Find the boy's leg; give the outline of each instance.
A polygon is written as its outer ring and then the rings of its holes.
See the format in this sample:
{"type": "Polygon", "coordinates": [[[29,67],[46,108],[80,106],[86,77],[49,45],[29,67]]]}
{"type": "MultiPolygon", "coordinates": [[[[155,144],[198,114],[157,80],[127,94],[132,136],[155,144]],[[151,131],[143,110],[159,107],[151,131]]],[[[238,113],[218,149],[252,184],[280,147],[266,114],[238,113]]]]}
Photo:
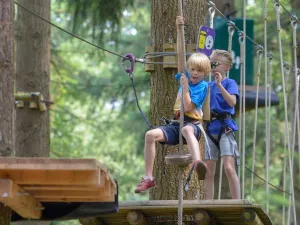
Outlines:
{"type": "Polygon", "coordinates": [[[240,188],[240,184],[236,171],[235,166],[237,165],[237,161],[235,160],[239,160],[239,154],[236,141],[233,135],[233,133],[228,133],[230,134],[223,134],[221,137],[220,144],[220,148],[221,156],[223,160],[223,163],[226,176],[228,180],[230,192],[232,197],[232,199],[240,199],[241,197],[240,188]]]}
{"type": "Polygon", "coordinates": [[[148,131],[145,135],[145,145],[144,149],[145,165],[145,170],[146,176],[151,177],[152,177],[153,173],[153,169],[155,156],[156,152],[155,151],[155,146],[157,141],[164,142],[165,140],[164,134],[162,130],[158,128],[148,131]]]}
{"type": "Polygon", "coordinates": [[[145,137],[144,158],[145,156],[145,172],[146,176],[142,178],[142,179],[135,189],[135,193],[139,193],[147,191],[149,189],[156,187],[156,183],[153,177],[153,170],[155,155],[155,146],[157,141],[165,142],[165,138],[164,134],[162,130],[158,128],[157,128],[146,132],[145,137]]]}
{"type": "Polygon", "coordinates": [[[187,125],[182,128],[182,134],[184,137],[187,143],[188,148],[189,152],[192,156],[193,160],[196,161],[200,160],[200,155],[199,142],[196,137],[195,135],[195,131],[193,126],[187,125]]]}
{"type": "Polygon", "coordinates": [[[188,123],[187,125],[183,127],[182,132],[182,134],[186,140],[188,149],[193,158],[194,163],[194,170],[196,171],[199,180],[204,180],[205,178],[205,174],[207,170],[206,166],[204,162],[200,161],[200,151],[199,144],[200,132],[201,132],[196,125],[188,123]]]}
{"type": "Polygon", "coordinates": [[[208,169],[206,173],[205,179],[204,182],[204,199],[206,200],[210,200],[214,199],[214,178],[215,174],[216,162],[215,160],[205,160],[205,163],[208,169]]]}
{"type": "Polygon", "coordinates": [[[208,200],[210,200],[214,199],[214,179],[216,166],[216,162],[218,161],[219,150],[217,146],[215,144],[210,138],[211,137],[207,137],[207,142],[205,142],[205,162],[208,169],[205,177],[204,184],[204,198],[208,200]]]}
{"type": "Polygon", "coordinates": [[[240,184],[235,168],[236,162],[234,157],[232,156],[223,156],[222,158],[223,160],[225,173],[227,177],[229,185],[230,192],[232,197],[232,199],[240,199],[241,197],[240,188],[240,184]]]}

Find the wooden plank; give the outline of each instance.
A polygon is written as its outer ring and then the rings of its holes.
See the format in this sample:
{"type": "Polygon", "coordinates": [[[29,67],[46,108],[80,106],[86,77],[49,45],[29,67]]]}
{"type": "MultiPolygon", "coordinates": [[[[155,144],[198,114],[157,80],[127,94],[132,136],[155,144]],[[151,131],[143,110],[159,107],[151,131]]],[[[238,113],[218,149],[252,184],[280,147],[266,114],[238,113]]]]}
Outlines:
{"type": "MultiPolygon", "coordinates": [[[[153,200],[149,201],[126,201],[120,202],[120,207],[125,208],[137,207],[141,206],[145,208],[153,206],[158,207],[162,207],[166,206],[170,207],[177,208],[178,204],[178,200],[153,200]]],[[[225,199],[223,200],[184,200],[184,204],[187,206],[194,206],[192,205],[198,206],[199,204],[204,205],[224,205],[230,208],[231,206],[238,205],[251,205],[249,201],[247,200],[229,200],[225,199]]]]}
{"type": "Polygon", "coordinates": [[[55,198],[51,196],[52,197],[46,197],[36,198],[41,202],[114,202],[115,200],[115,196],[103,196],[95,198],[96,197],[90,197],[88,198],[83,196],[79,197],[59,197],[55,198]]]}
{"type": "Polygon", "coordinates": [[[30,192],[47,190],[52,191],[89,191],[93,191],[98,190],[104,186],[102,185],[96,185],[92,186],[80,185],[74,186],[76,185],[44,185],[46,186],[40,185],[22,185],[22,188],[27,191],[30,192]]]}
{"type": "Polygon", "coordinates": [[[24,218],[40,219],[42,214],[42,210],[43,208],[42,204],[38,201],[32,196],[20,187],[14,183],[13,182],[12,180],[4,179],[0,179],[0,200],[3,204],[8,206],[9,207],[24,218]]]}
{"type": "Polygon", "coordinates": [[[32,158],[22,157],[18,158],[12,157],[0,157],[0,170],[96,170],[100,168],[105,171],[107,171],[106,167],[95,159],[67,159],[61,158],[57,159],[53,158],[32,158]]]}
{"type": "Polygon", "coordinates": [[[30,192],[35,198],[40,198],[38,199],[45,198],[51,198],[51,197],[55,199],[58,198],[85,198],[93,198],[93,196],[96,200],[98,198],[107,197],[111,196],[111,185],[108,181],[103,188],[88,191],[86,190],[42,190],[38,189],[30,192]]]}
{"type": "MultiPolygon", "coordinates": [[[[253,208],[264,225],[272,225],[272,222],[259,205],[251,204],[246,200],[183,200],[183,218],[186,223],[194,223],[193,212],[196,210],[201,209],[206,211],[214,220],[216,222],[227,225],[235,225],[244,224],[241,215],[245,209],[253,208]]],[[[162,201],[128,201],[119,203],[119,210],[118,214],[108,215],[102,215],[98,217],[107,225],[124,225],[124,223],[127,219],[127,214],[131,211],[138,211],[142,213],[150,224],[152,223],[157,223],[162,224],[167,221],[174,221],[177,225],[177,220],[178,200],[164,200],[162,201]]]]}
{"type": "Polygon", "coordinates": [[[37,185],[105,185],[102,183],[101,174],[97,171],[31,171],[18,170],[16,171],[8,171],[0,170],[0,178],[9,179],[13,180],[16,184],[37,185]]]}

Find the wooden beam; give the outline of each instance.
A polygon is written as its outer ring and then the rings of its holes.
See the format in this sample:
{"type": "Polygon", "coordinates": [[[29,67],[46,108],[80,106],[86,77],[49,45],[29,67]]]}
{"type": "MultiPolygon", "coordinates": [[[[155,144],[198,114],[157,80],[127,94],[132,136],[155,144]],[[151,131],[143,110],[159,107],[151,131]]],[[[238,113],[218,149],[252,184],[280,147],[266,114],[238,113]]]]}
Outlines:
{"type": "Polygon", "coordinates": [[[43,208],[42,204],[38,201],[32,196],[20,187],[14,183],[10,180],[4,179],[0,179],[0,202],[9,207],[13,210],[20,215],[25,218],[40,219],[42,214],[42,210],[43,208]]]}
{"type": "Polygon", "coordinates": [[[198,209],[193,212],[193,216],[194,222],[198,225],[210,225],[212,220],[211,216],[208,214],[206,210],[200,209],[198,209]]]}
{"type": "Polygon", "coordinates": [[[106,172],[107,171],[106,167],[95,159],[68,159],[62,158],[58,159],[50,158],[32,158],[22,157],[18,158],[10,157],[0,157],[0,170],[73,170],[98,170],[99,167],[106,172]]]}
{"type": "Polygon", "coordinates": [[[147,219],[145,217],[141,212],[137,211],[132,211],[128,212],[127,217],[127,221],[130,223],[128,224],[135,225],[148,225],[147,219]]]}
{"type": "Polygon", "coordinates": [[[101,182],[106,179],[101,179],[101,174],[97,171],[66,171],[62,170],[62,171],[57,170],[51,171],[44,170],[38,171],[32,170],[28,171],[24,170],[18,170],[10,171],[0,170],[0,178],[9,179],[13,180],[16,184],[37,185],[105,185],[101,182]]]}
{"type": "Polygon", "coordinates": [[[249,209],[244,209],[244,210],[241,215],[241,217],[245,225],[263,225],[263,222],[262,222],[254,209],[248,208],[249,209]]]}
{"type": "Polygon", "coordinates": [[[45,197],[37,198],[39,197],[35,198],[41,202],[114,202],[115,200],[115,196],[102,196],[95,198],[97,197],[87,197],[81,196],[79,197],[55,197],[57,198],[51,197],[45,197]]]}

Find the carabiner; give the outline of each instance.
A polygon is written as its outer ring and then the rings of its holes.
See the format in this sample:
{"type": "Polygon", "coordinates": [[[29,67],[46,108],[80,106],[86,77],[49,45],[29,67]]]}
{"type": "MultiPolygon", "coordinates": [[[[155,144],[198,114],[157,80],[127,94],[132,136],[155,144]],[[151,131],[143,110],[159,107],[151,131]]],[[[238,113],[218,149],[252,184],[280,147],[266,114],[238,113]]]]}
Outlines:
{"type": "Polygon", "coordinates": [[[127,73],[132,74],[132,73],[134,69],[135,58],[133,54],[132,53],[128,53],[124,55],[121,62],[122,62],[122,64],[124,68],[127,73]],[[126,67],[125,63],[128,59],[130,61],[130,65],[129,69],[128,67],[126,67]]]}

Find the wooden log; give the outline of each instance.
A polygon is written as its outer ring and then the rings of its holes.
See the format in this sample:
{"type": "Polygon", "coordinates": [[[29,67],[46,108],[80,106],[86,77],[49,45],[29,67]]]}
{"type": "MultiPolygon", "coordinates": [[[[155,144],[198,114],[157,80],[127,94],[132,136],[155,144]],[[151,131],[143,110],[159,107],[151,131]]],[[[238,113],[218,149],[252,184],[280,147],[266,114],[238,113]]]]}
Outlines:
{"type": "Polygon", "coordinates": [[[189,53],[195,53],[196,51],[196,44],[194,43],[189,43],[191,44],[187,44],[186,47],[186,52],[189,53]]]}
{"type": "Polygon", "coordinates": [[[30,100],[37,101],[39,99],[40,93],[41,92],[18,92],[16,93],[15,94],[15,100],[32,101],[30,100]]]}
{"type": "Polygon", "coordinates": [[[250,208],[248,209],[244,209],[244,210],[241,215],[242,221],[243,221],[245,225],[263,225],[263,222],[262,222],[254,209],[250,209],[250,208]]]}
{"type": "Polygon", "coordinates": [[[41,203],[31,195],[25,191],[19,186],[15,184],[12,180],[4,179],[0,179],[0,202],[9,207],[24,218],[40,219],[42,214],[42,211],[43,207],[41,203]]]}
{"type": "Polygon", "coordinates": [[[198,209],[193,212],[193,216],[194,222],[198,225],[210,225],[212,220],[211,216],[208,214],[206,210],[200,209],[198,209]]]}
{"type": "MultiPolygon", "coordinates": [[[[149,64],[145,63],[145,70],[146,72],[150,72],[154,71],[154,64],[149,64]]],[[[155,52],[154,51],[154,46],[146,46],[145,49],[145,53],[155,52]]],[[[148,62],[152,62],[153,60],[154,59],[150,59],[148,55],[146,58],[146,59],[148,62]]]]}
{"type": "MultiPolygon", "coordinates": [[[[165,64],[163,66],[163,68],[177,68],[177,57],[176,55],[173,55],[169,56],[163,56],[163,62],[167,64],[165,64]],[[170,63],[174,63],[175,64],[170,64],[170,63]]],[[[163,47],[164,52],[176,52],[177,50],[177,44],[175,43],[165,43],[164,42],[163,47]]]]}
{"type": "Polygon", "coordinates": [[[105,223],[102,223],[101,219],[96,217],[92,217],[94,218],[87,218],[79,219],[79,222],[83,225],[105,225],[105,223]]]}
{"type": "Polygon", "coordinates": [[[39,98],[38,102],[38,106],[41,112],[42,111],[43,112],[44,110],[45,112],[47,108],[45,102],[44,103],[44,99],[43,95],[40,95],[39,98]]]}
{"type": "Polygon", "coordinates": [[[189,154],[170,154],[166,156],[165,157],[165,161],[167,165],[175,165],[181,167],[185,167],[189,165],[193,160],[191,155],[189,154]]]}
{"type": "Polygon", "coordinates": [[[16,105],[18,109],[19,108],[24,108],[24,101],[18,100],[20,101],[17,101],[16,105]]]}
{"type": "Polygon", "coordinates": [[[148,224],[147,220],[143,214],[141,212],[137,211],[130,211],[129,213],[128,211],[127,218],[127,222],[128,220],[129,224],[134,225],[146,225],[148,224]]]}

